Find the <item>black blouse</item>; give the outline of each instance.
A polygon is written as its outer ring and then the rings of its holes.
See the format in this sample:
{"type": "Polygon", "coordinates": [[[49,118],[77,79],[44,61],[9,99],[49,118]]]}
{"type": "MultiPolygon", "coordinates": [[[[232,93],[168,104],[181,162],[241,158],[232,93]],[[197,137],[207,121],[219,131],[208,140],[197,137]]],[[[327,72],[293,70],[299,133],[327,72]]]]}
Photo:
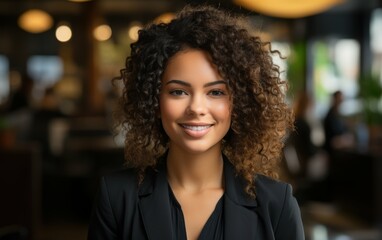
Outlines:
{"type": "MultiPolygon", "coordinates": [[[[219,200],[216,205],[214,210],[204,226],[199,236],[198,240],[223,240],[224,225],[223,222],[223,204],[224,194],[219,200]]],[[[170,186],[169,185],[169,190],[171,206],[171,210],[172,228],[173,233],[172,236],[177,240],[187,240],[187,237],[185,225],[183,213],[181,207],[174,194],[170,186]]]]}

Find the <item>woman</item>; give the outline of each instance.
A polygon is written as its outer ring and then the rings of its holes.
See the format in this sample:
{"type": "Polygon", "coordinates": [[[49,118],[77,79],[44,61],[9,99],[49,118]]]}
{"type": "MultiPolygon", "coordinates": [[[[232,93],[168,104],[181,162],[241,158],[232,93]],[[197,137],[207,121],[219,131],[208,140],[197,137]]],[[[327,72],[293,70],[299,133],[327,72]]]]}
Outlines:
{"type": "Polygon", "coordinates": [[[258,37],[251,36],[239,23],[241,19],[211,7],[185,7],[172,22],[165,24],[152,24],[139,32],[139,40],[131,45],[131,56],[127,58],[126,67],[120,74],[125,88],[120,102],[122,107],[121,124],[126,127],[125,153],[128,169],[103,178],[89,229],[88,239],[278,239],[304,239],[299,208],[289,185],[275,180],[277,176],[277,166],[286,131],[291,127],[292,119],[288,106],[284,103],[284,83],[280,82],[278,67],[272,63],[270,46],[262,43],[258,37]]]}
{"type": "Polygon", "coordinates": [[[307,179],[307,169],[309,160],[319,151],[319,147],[316,146],[311,139],[312,130],[309,121],[310,116],[313,112],[313,100],[308,92],[302,90],[297,97],[294,103],[295,127],[296,131],[293,132],[289,138],[290,142],[295,149],[298,157],[300,168],[298,173],[296,177],[303,181],[307,179]]]}

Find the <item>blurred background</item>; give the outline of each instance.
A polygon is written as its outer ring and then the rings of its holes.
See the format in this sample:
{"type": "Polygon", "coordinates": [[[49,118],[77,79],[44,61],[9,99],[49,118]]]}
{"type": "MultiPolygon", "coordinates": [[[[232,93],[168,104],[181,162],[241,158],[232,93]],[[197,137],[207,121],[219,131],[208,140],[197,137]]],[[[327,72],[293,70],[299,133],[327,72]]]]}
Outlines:
{"type": "Polygon", "coordinates": [[[118,75],[130,51],[130,44],[137,39],[137,31],[150,21],[169,21],[177,11],[187,4],[210,4],[246,15],[253,32],[272,44],[282,55],[274,54],[274,60],[282,71],[281,78],[289,83],[288,100],[296,115],[296,131],[286,140],[280,178],[292,184],[301,208],[307,239],[318,240],[366,240],[382,239],[382,0],[222,0],[218,1],[154,0],[0,0],[0,239],[30,239],[37,240],[86,239],[88,221],[100,176],[123,167],[123,137],[112,132],[115,100],[120,95],[120,86],[112,84],[111,79],[118,75]]]}

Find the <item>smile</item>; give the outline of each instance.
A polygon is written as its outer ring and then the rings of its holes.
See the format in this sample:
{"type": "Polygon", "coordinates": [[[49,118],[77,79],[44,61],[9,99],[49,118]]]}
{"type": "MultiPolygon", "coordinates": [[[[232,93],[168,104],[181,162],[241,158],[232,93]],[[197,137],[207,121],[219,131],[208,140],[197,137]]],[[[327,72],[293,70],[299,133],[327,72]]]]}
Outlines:
{"type": "Polygon", "coordinates": [[[213,124],[200,125],[196,125],[180,124],[180,125],[184,130],[186,134],[193,138],[197,138],[198,139],[204,137],[210,130],[213,125],[213,124]]]}
{"type": "Polygon", "coordinates": [[[182,127],[193,131],[202,131],[207,129],[211,127],[213,125],[187,125],[181,124],[182,127]]]}

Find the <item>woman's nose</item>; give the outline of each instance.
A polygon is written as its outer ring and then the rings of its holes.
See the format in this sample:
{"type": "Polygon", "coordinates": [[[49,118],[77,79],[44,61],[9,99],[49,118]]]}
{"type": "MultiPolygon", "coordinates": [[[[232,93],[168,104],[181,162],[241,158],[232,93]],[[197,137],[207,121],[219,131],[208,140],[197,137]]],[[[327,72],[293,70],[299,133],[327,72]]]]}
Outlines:
{"type": "Polygon", "coordinates": [[[197,95],[191,96],[189,104],[187,108],[187,112],[188,114],[201,115],[205,115],[207,111],[207,104],[206,100],[203,96],[197,95]]]}

